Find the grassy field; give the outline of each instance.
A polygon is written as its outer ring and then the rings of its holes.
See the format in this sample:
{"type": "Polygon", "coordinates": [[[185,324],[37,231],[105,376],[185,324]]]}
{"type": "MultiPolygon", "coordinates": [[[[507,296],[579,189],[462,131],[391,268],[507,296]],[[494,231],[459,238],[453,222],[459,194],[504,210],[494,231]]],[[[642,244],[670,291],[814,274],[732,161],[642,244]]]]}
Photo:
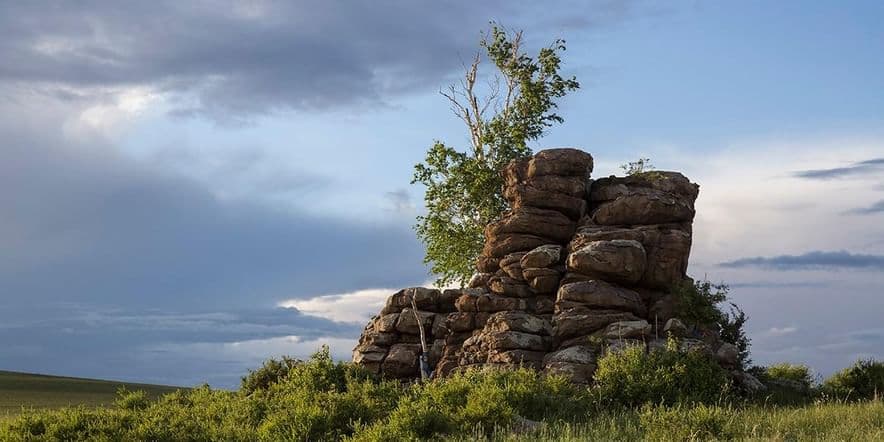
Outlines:
{"type": "Polygon", "coordinates": [[[803,406],[781,407],[752,406],[735,408],[712,406],[674,407],[647,407],[641,410],[619,412],[591,417],[587,422],[573,423],[563,422],[544,424],[537,429],[520,434],[507,431],[489,436],[478,432],[466,437],[454,437],[449,440],[461,442],[483,439],[494,441],[578,441],[595,440],[618,441],[695,441],[718,440],[785,441],[884,441],[884,401],[854,403],[822,403],[803,406]]]}
{"type": "Polygon", "coordinates": [[[0,420],[19,414],[23,407],[42,409],[81,405],[93,407],[105,406],[113,403],[118,388],[124,386],[130,390],[142,390],[154,397],[180,389],[176,387],[128,383],[111,381],[53,376],[0,371],[0,420]]]}

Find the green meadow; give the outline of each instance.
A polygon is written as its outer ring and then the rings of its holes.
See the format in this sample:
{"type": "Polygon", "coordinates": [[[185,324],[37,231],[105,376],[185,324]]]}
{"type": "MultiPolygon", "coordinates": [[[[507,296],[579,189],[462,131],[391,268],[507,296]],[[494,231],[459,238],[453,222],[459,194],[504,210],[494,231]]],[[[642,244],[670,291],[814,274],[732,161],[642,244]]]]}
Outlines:
{"type": "Polygon", "coordinates": [[[177,387],[67,377],[0,371],[0,419],[16,416],[26,409],[52,409],[71,406],[104,407],[112,405],[119,389],[123,387],[129,390],[144,390],[150,397],[155,398],[178,389],[177,387]]]}

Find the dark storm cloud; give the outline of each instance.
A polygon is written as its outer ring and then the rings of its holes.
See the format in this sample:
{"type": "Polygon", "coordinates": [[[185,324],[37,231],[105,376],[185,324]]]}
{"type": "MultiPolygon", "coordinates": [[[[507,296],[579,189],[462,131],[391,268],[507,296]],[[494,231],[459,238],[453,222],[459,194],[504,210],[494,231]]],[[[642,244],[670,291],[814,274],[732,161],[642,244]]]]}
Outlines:
{"type": "MultiPolygon", "coordinates": [[[[288,346],[268,347],[267,352],[236,353],[230,343],[295,336],[308,342],[310,352],[325,339],[356,339],[362,324],[339,323],[274,306],[281,300],[374,287],[394,287],[420,284],[427,276],[419,244],[407,225],[376,224],[302,215],[245,202],[221,201],[194,182],[160,170],[154,163],[134,163],[102,143],[86,145],[56,137],[51,129],[39,134],[0,122],[3,160],[0,164],[0,290],[0,342],[5,343],[0,354],[3,369],[184,384],[208,381],[220,386],[235,386],[238,377],[275,352],[293,352],[288,346]]],[[[305,178],[304,189],[322,185],[305,178]]]]}
{"type": "Polygon", "coordinates": [[[854,163],[848,166],[836,168],[799,171],[794,173],[794,176],[802,178],[824,180],[842,178],[846,177],[876,173],[881,173],[884,168],[884,158],[877,158],[854,163]]]}
{"type": "Polygon", "coordinates": [[[352,291],[368,287],[394,287],[422,282],[426,275],[420,246],[408,224],[377,224],[311,216],[240,201],[221,201],[196,183],[122,158],[105,148],[61,147],[37,136],[0,131],[0,135],[19,142],[5,144],[0,169],[0,244],[0,291],[14,304],[59,300],[112,305],[181,307],[271,305],[278,300],[352,291]]]}
{"type": "MultiPolygon", "coordinates": [[[[3,2],[0,11],[0,82],[46,86],[57,95],[71,100],[90,94],[81,90],[145,84],[173,94],[176,114],[205,114],[224,120],[283,109],[319,109],[366,104],[384,104],[388,96],[416,89],[432,90],[448,82],[448,76],[461,68],[461,61],[474,53],[479,33],[493,19],[517,25],[530,8],[514,6],[507,2],[418,2],[390,1],[198,2],[3,2]]],[[[583,28],[622,20],[633,10],[633,1],[599,1],[588,5],[575,4],[574,16],[583,17],[583,28]]],[[[564,25],[554,16],[546,24],[560,30],[564,25]]],[[[531,17],[552,15],[546,12],[531,17]]]]}
{"type": "Polygon", "coordinates": [[[845,251],[814,251],[799,255],[783,255],[771,257],[749,257],[721,263],[720,266],[730,268],[742,268],[753,267],[765,269],[782,270],[846,269],[869,270],[875,270],[884,269],[884,255],[856,254],[845,251]]]}

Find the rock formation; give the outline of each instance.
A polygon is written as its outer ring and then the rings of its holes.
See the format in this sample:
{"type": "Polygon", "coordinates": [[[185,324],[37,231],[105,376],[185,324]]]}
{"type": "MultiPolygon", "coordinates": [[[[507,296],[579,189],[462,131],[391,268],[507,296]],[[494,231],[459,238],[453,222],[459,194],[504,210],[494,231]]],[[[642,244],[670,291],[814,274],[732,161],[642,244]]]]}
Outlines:
{"type": "Polygon", "coordinates": [[[513,209],[485,228],[485,245],[468,288],[455,290],[407,288],[391,296],[382,311],[366,326],[353,355],[353,361],[385,376],[396,378],[419,378],[418,357],[421,351],[418,320],[424,323],[428,345],[428,363],[438,377],[471,367],[529,367],[566,376],[578,383],[591,383],[598,355],[632,344],[660,347],[669,333],[682,337],[680,345],[709,353],[730,369],[736,365],[736,348],[719,340],[716,333],[688,333],[688,328],[674,316],[675,301],[670,289],[685,280],[691,244],[691,228],[699,187],[677,172],[652,171],[628,176],[590,180],[594,158],[577,149],[551,149],[509,164],[502,173],[505,179],[504,195],[513,209]],[[412,296],[417,307],[417,315],[412,311],[412,296]]]}

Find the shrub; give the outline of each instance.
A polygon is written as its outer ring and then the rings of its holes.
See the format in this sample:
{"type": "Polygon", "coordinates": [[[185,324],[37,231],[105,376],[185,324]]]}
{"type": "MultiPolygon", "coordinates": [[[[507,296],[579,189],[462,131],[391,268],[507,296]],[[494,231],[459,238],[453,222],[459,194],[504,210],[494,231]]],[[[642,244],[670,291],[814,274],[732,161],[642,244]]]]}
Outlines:
{"type": "Polygon", "coordinates": [[[839,371],[824,381],[822,388],[824,395],[842,400],[858,400],[881,399],[884,395],[884,362],[868,359],[858,361],[852,366],[839,371]]]}
{"type": "Polygon", "coordinates": [[[643,346],[632,346],[620,351],[611,353],[599,359],[593,390],[601,400],[624,406],[631,406],[644,404],[713,403],[719,401],[730,389],[730,381],[726,372],[708,356],[696,351],[680,351],[674,339],[670,339],[666,348],[646,352],[643,346]]]}
{"type": "Polygon", "coordinates": [[[801,364],[793,364],[784,362],[766,367],[763,373],[763,377],[767,379],[791,381],[796,383],[809,390],[814,385],[814,378],[808,366],[801,364]]]}
{"type": "Polygon", "coordinates": [[[141,410],[146,408],[151,403],[146,392],[140,390],[134,391],[129,391],[124,387],[122,387],[117,390],[117,398],[115,401],[115,405],[120,408],[126,410],[141,410]]]}
{"type": "Polygon", "coordinates": [[[56,410],[36,412],[27,412],[10,423],[5,434],[0,430],[0,440],[37,440],[60,441],[89,440],[124,440],[126,435],[131,428],[132,420],[129,411],[106,409],[91,409],[83,407],[75,407],[56,410]]]}
{"type": "Polygon", "coordinates": [[[257,424],[259,436],[267,440],[335,440],[353,434],[355,430],[385,417],[395,408],[403,390],[398,382],[377,380],[363,368],[350,364],[336,363],[332,360],[327,347],[323,347],[308,360],[294,367],[284,380],[255,395],[255,399],[265,404],[263,419],[257,424]]]}
{"type": "Polygon", "coordinates": [[[249,370],[248,374],[242,377],[240,389],[244,394],[250,394],[258,390],[265,390],[271,385],[277,383],[288,375],[291,369],[301,362],[301,361],[284,356],[280,360],[274,359],[269,359],[264,362],[261,367],[255,370],[249,370]]]}
{"type": "Polygon", "coordinates": [[[387,419],[381,421],[359,433],[355,440],[421,440],[442,435],[459,434],[481,434],[512,425],[520,418],[535,420],[575,419],[584,415],[591,406],[590,398],[585,389],[578,387],[557,376],[544,376],[532,370],[522,369],[514,371],[471,371],[426,383],[413,385],[387,419]]]}
{"type": "Polygon", "coordinates": [[[722,340],[734,344],[739,352],[739,364],[741,368],[747,366],[751,361],[749,357],[750,340],[743,329],[748,318],[744,311],[732,302],[728,304],[728,311],[719,306],[728,300],[729,287],[725,284],[715,284],[707,280],[692,282],[687,281],[675,285],[671,290],[675,298],[675,306],[676,316],[690,325],[713,328],[718,332],[722,340]]]}

